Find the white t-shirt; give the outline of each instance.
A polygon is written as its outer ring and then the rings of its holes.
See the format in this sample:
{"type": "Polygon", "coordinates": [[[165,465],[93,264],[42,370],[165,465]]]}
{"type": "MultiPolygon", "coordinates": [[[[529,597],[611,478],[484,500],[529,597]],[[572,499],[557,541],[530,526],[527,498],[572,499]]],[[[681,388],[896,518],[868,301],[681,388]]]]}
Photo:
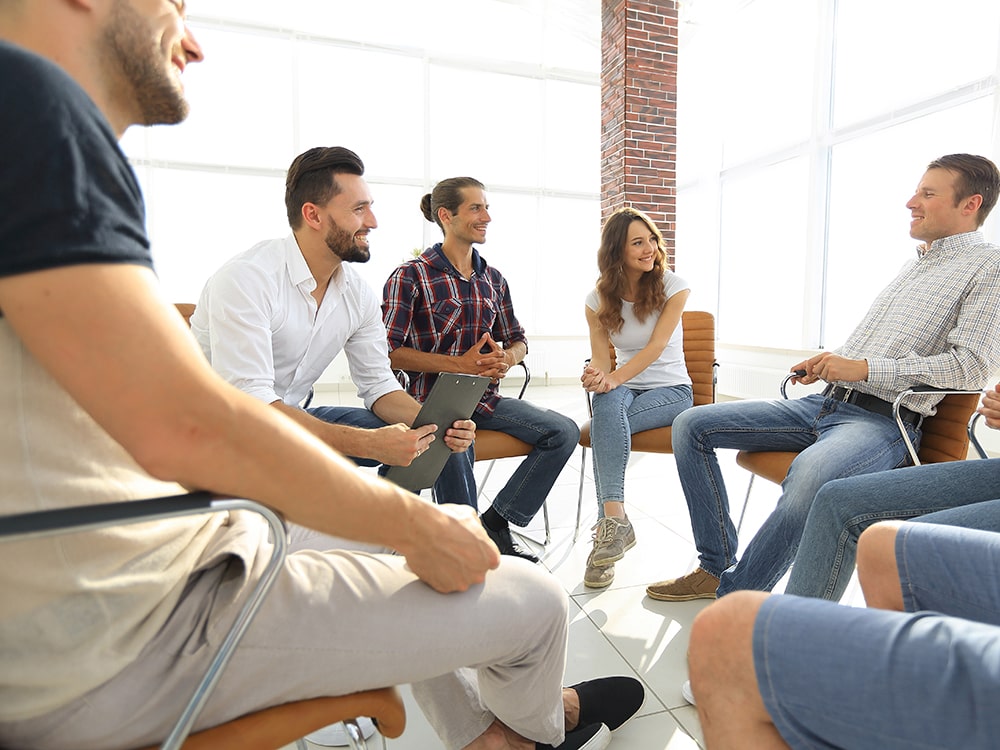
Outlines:
{"type": "MultiPolygon", "coordinates": [[[[682,326],[678,324],[662,354],[644,370],[624,384],[631,389],[644,390],[673,385],[691,384],[684,359],[682,326]]],[[[623,366],[648,343],[659,317],[659,312],[654,312],[641,322],[635,317],[633,302],[623,301],[621,310],[624,321],[621,330],[609,337],[615,347],[617,368],[623,366]]],[[[679,292],[691,288],[686,282],[668,269],[663,280],[667,300],[679,292]]],[[[586,306],[596,312],[600,306],[596,288],[587,295],[586,306]]]]}

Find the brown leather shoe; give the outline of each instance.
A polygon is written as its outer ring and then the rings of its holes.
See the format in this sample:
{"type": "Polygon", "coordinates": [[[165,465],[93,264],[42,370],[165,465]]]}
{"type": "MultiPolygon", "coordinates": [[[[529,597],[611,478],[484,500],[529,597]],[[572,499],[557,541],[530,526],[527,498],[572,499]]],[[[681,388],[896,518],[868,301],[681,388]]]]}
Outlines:
{"type": "Polygon", "coordinates": [[[698,599],[717,599],[716,593],[719,583],[719,579],[699,567],[694,571],[684,576],[649,585],[646,589],[646,595],[655,600],[664,601],[686,601],[698,599]]]}

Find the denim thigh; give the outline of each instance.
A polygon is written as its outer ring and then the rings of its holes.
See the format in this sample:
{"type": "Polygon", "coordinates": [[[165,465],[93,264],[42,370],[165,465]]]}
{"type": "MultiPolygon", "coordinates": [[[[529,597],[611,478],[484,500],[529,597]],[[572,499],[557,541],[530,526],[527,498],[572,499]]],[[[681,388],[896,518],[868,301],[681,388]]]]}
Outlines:
{"type": "Polygon", "coordinates": [[[855,750],[911,750],[915,747],[982,750],[995,747],[1000,723],[1000,630],[993,626],[931,612],[905,613],[845,606],[817,599],[774,594],[763,602],[754,626],[752,646],[758,686],[766,708],[783,739],[793,748],[851,748],[855,750]]]}

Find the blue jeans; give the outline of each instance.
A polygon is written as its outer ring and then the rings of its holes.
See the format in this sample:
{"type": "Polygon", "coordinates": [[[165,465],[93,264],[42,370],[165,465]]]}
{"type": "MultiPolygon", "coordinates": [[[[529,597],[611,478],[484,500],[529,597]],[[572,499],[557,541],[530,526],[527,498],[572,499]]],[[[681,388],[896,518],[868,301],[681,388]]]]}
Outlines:
{"type": "MultiPolygon", "coordinates": [[[[524,458],[509,480],[493,500],[492,508],[509,522],[522,527],[528,524],[540,508],[579,441],[579,428],[572,419],[556,412],[539,407],[520,399],[504,397],[499,400],[493,415],[484,415],[477,411],[471,416],[478,429],[486,429],[506,433],[533,446],[533,450],[524,458]]],[[[459,461],[449,461],[435,486],[439,503],[461,494],[463,477],[457,471],[466,467],[459,461]]],[[[475,455],[464,457],[470,471],[475,455]]],[[[472,479],[472,493],[475,498],[475,483],[472,479]]],[[[474,453],[475,445],[466,453],[474,453]]]]}
{"type": "MultiPolygon", "coordinates": [[[[457,453],[453,452],[446,463],[445,468],[434,485],[434,492],[437,498],[447,498],[447,502],[470,505],[476,508],[476,497],[475,482],[472,466],[472,449],[457,453]],[[442,478],[450,468],[451,478],[446,489],[442,485],[442,478]]],[[[377,429],[388,425],[371,411],[362,407],[322,406],[306,408],[307,412],[325,422],[350,426],[365,429],[377,429]]],[[[388,467],[373,459],[348,456],[358,466],[379,467],[379,474],[384,475],[388,467]]]]}
{"type": "Polygon", "coordinates": [[[978,504],[1000,497],[1000,459],[961,461],[925,465],[829,482],[821,488],[809,513],[785,593],[839,600],[847,587],[854,568],[857,540],[864,529],[881,520],[914,518],[920,515],[919,521],[1000,531],[1000,502],[987,514],[978,504]]]}
{"type": "Polygon", "coordinates": [[[634,390],[621,385],[607,392],[593,395],[593,416],[591,428],[591,440],[599,514],[603,517],[603,503],[608,502],[624,502],[624,478],[631,451],[631,437],[634,433],[671,425],[678,414],[692,405],[693,400],[691,385],[675,385],[646,390],[634,390]]]}
{"type": "MultiPolygon", "coordinates": [[[[770,590],[783,575],[795,556],[810,507],[820,487],[831,479],[892,469],[907,464],[908,453],[893,419],[816,394],[797,399],[739,401],[699,406],[682,412],[673,423],[673,447],[680,479],[689,510],[701,567],[721,579],[718,595],[739,589],[770,590]],[[716,454],[716,448],[742,449],[761,451],[800,451],[783,483],[777,506],[748,546],[740,562],[736,564],[737,537],[730,514],[728,498],[716,454]]],[[[912,441],[919,444],[919,430],[907,425],[912,441]]]]}
{"type": "Polygon", "coordinates": [[[906,613],[844,606],[827,601],[783,595],[767,597],[757,615],[753,633],[753,655],[758,685],[767,710],[783,738],[793,748],[855,748],[859,750],[908,750],[912,748],[961,748],[965,750],[995,749],[1000,728],[1000,647],[1000,580],[994,573],[1000,566],[1000,534],[913,522],[902,527],[896,538],[896,558],[906,613]]]}

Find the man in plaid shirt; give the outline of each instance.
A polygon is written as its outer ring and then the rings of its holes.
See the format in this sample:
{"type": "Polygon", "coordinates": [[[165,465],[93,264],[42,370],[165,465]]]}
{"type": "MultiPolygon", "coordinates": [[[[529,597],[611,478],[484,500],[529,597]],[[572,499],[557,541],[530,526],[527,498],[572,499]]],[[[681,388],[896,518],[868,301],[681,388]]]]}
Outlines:
{"type": "MultiPolygon", "coordinates": [[[[501,397],[498,382],[527,355],[526,333],[515,316],[507,282],[498,270],[489,266],[472,245],[484,243],[490,218],[484,185],[471,177],[443,179],[420,203],[426,220],[436,222],[444,234],[444,241],[427,249],[421,256],[400,266],[391,274],[384,288],[383,311],[392,365],[410,374],[410,393],[419,401],[424,401],[438,372],[450,372],[489,376],[492,380],[472,418],[478,428],[505,432],[533,446],[530,452],[482,516],[483,525],[502,553],[537,562],[537,558],[512,541],[508,523],[524,527],[538,511],[577,444],[580,432],[573,419],[519,399],[501,397]]],[[[467,450],[468,462],[450,461],[436,484],[439,502],[450,502],[452,498],[475,497],[474,456],[467,450]]]]}

